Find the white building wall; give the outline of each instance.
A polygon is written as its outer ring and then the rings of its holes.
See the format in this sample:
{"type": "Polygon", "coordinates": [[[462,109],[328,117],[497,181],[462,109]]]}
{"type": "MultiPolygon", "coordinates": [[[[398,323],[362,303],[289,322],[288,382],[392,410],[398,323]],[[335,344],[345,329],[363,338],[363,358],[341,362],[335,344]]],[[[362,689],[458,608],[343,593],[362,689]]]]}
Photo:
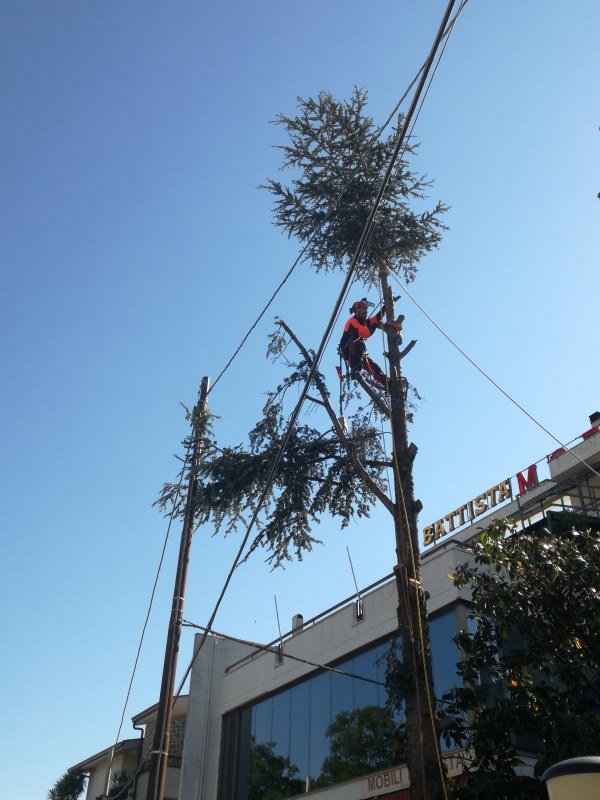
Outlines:
{"type": "MultiPolygon", "coordinates": [[[[179,800],[205,800],[217,798],[222,717],[223,713],[223,675],[228,665],[255,650],[250,647],[210,634],[196,659],[191,674],[185,739],[179,789],[179,800]]],[[[195,638],[195,650],[203,636],[199,633],[195,638]]]]}
{"type": "Polygon", "coordinates": [[[106,771],[108,766],[108,762],[105,762],[101,767],[90,772],[87,785],[86,800],[94,800],[105,792],[106,777],[106,771]]]}
{"type": "Polygon", "coordinates": [[[350,604],[328,617],[306,626],[284,641],[284,658],[282,663],[278,664],[275,654],[262,652],[255,654],[252,660],[230,668],[223,678],[223,713],[281,688],[315,671],[315,665],[330,663],[389,634],[397,628],[396,609],[397,603],[395,585],[392,581],[363,598],[364,618],[359,622],[355,621],[355,604],[350,604]],[[289,655],[312,662],[308,664],[285,657],[289,655]]]}

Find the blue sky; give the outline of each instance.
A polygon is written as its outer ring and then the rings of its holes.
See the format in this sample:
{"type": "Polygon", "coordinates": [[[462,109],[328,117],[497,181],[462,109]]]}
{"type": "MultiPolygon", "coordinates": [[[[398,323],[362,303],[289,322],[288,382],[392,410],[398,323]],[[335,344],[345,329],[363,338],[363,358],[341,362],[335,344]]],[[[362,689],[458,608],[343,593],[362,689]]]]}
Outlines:
{"type": "MultiPolygon", "coordinates": [[[[356,84],[369,90],[371,113],[379,124],[385,119],[427,55],[445,3],[408,0],[228,3],[5,0],[0,15],[1,138],[2,408],[2,701],[9,734],[4,779],[6,796],[41,798],[67,767],[113,743],[167,525],[152,505],[164,481],[174,478],[186,425],[179,403],[193,404],[203,374],[215,378],[296,256],[297,247],[272,225],[270,197],[256,187],[277,173],[282,132],[270,123],[278,113],[294,114],[296,98],[325,90],[346,98],[356,84]]],[[[411,293],[443,329],[511,395],[563,442],[576,438],[600,404],[597,362],[599,165],[599,5],[592,0],[563,3],[470,0],[457,25],[415,129],[421,145],[414,167],[436,180],[430,196],[451,205],[442,246],[424,260],[411,293]]],[[[404,296],[405,334],[419,341],[404,366],[423,397],[410,437],[420,446],[414,476],[424,525],[555,449],[556,443],[478,374],[404,296]]],[[[272,574],[259,553],[236,573],[214,627],[234,635],[270,641],[277,635],[274,594],[285,630],[296,611],[310,617],[354,591],[345,547],[350,550],[361,587],[390,572],[394,557],[393,532],[383,512],[344,531],[324,520],[317,533],[325,545],[289,568],[272,574]]],[[[209,399],[223,443],[242,442],[279,374],[265,358],[266,338],[278,313],[316,348],[343,276],[315,277],[305,265],[299,268],[209,399]]],[[[185,616],[201,625],[208,619],[238,543],[200,530],[194,539],[185,616]]],[[[179,530],[171,542],[126,719],[157,700],[179,530]]],[[[192,633],[182,636],[181,670],[191,655],[192,633]]],[[[334,346],[324,358],[323,371],[334,379],[334,346]]]]}

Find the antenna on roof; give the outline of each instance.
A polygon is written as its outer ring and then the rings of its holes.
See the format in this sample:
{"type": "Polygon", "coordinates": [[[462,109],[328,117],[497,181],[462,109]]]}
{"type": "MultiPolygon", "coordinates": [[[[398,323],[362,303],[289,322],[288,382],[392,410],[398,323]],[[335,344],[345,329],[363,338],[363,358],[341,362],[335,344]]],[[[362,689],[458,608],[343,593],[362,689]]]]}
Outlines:
{"type": "Polygon", "coordinates": [[[352,561],[350,554],[349,548],[346,547],[348,557],[353,578],[356,591],[356,601],[355,606],[356,618],[356,622],[364,620],[364,612],[363,603],[357,583],[352,561]]]}
{"type": "Polygon", "coordinates": [[[277,650],[277,662],[282,664],[283,658],[283,646],[279,615],[276,595],[274,595],[274,599],[276,614],[279,636],[279,644],[277,650]]]}

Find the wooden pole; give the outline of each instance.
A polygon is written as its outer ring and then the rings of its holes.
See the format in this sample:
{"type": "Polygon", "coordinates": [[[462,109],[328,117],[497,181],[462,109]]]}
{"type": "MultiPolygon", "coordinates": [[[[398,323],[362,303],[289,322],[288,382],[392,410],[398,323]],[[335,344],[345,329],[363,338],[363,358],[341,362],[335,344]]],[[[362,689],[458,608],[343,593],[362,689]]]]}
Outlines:
{"type": "Polygon", "coordinates": [[[183,614],[184,599],[194,522],[195,500],[197,481],[197,470],[200,456],[199,425],[202,415],[206,412],[208,391],[210,382],[208,377],[203,377],[198,402],[192,413],[192,457],[184,517],[173,597],[172,607],[168,630],[160,694],[150,760],[149,776],[146,800],[163,800],[164,788],[169,751],[173,698],[183,614]]]}

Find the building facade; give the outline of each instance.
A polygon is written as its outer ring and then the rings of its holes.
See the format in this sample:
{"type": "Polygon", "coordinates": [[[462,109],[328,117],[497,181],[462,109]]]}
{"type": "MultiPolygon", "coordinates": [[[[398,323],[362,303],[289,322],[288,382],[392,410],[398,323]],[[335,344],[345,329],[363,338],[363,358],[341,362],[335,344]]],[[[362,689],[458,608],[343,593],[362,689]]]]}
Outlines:
{"type": "MultiPolygon", "coordinates": [[[[317,793],[325,800],[364,800],[385,796],[392,800],[408,797],[408,775],[390,732],[394,722],[386,706],[385,661],[397,628],[395,583],[392,574],[309,621],[294,617],[292,630],[279,641],[263,646],[212,633],[197,656],[191,678],[188,714],[179,795],[182,800],[266,800],[317,793]]],[[[558,450],[509,479],[502,481],[423,529],[422,578],[427,597],[435,689],[438,698],[457,683],[456,664],[460,657],[452,637],[468,627],[468,594],[457,591],[448,575],[471,556],[465,546],[494,518],[512,518],[523,529],[535,524],[552,525],[552,513],[566,511],[599,519],[600,513],[600,413],[590,416],[590,426],[569,450],[558,450]]],[[[450,775],[461,772],[463,752],[447,751],[442,754],[450,775]]]]}
{"type": "MultiPolygon", "coordinates": [[[[174,709],[165,795],[166,800],[275,800],[303,795],[318,795],[320,800],[409,800],[409,778],[393,732],[396,723],[387,704],[385,676],[387,657],[397,629],[397,590],[391,574],[308,621],[296,614],[290,632],[266,646],[211,632],[193,663],[188,697],[179,698],[174,709]]],[[[560,448],[508,479],[504,479],[423,528],[422,577],[427,599],[435,690],[437,698],[459,683],[455,668],[460,656],[452,637],[469,626],[469,595],[456,589],[450,575],[471,556],[467,546],[494,519],[512,518],[522,530],[538,524],[552,527],[553,514],[566,511],[588,519],[600,519],[600,412],[590,416],[590,425],[569,449],[560,448]]],[[[126,740],[71,767],[89,774],[86,800],[104,797],[115,787],[115,775],[125,773],[134,777],[120,797],[141,800],[146,797],[148,750],[152,742],[156,705],[132,718],[141,738],[126,740]]],[[[461,774],[464,752],[446,749],[442,754],[449,775],[461,774]]],[[[203,635],[197,634],[196,649],[203,635]]]]}

